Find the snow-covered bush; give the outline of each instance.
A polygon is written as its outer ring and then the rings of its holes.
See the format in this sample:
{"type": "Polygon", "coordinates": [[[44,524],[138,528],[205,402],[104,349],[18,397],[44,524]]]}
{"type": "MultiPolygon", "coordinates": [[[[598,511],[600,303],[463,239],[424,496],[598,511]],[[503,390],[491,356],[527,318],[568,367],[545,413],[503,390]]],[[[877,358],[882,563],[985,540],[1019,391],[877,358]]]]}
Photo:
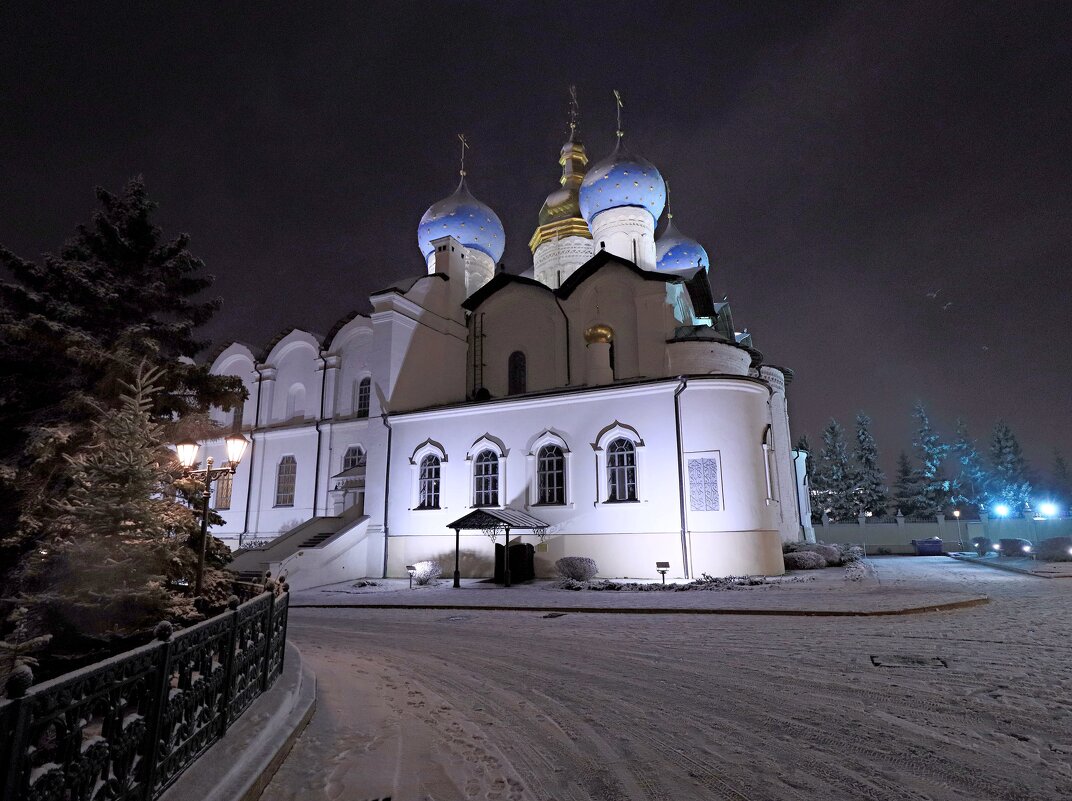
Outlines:
{"type": "Polygon", "coordinates": [[[785,568],[789,570],[803,570],[825,568],[828,564],[820,553],[810,551],[799,551],[787,553],[783,556],[785,568]]]}
{"type": "Polygon", "coordinates": [[[555,565],[560,576],[565,579],[572,579],[576,581],[588,581],[597,575],[598,569],[596,562],[592,558],[582,557],[563,557],[556,561],[555,565]]]}
{"type": "Polygon", "coordinates": [[[1040,541],[1038,548],[1038,558],[1048,561],[1054,562],[1061,561],[1072,561],[1072,536],[1059,536],[1040,541]]]}
{"type": "Polygon", "coordinates": [[[783,544],[783,553],[793,553],[810,552],[819,554],[828,566],[840,566],[864,558],[864,551],[860,546],[848,544],[832,544],[801,542],[792,542],[783,544]]]}
{"type": "Polygon", "coordinates": [[[442,575],[442,571],[438,562],[432,561],[421,561],[414,564],[415,570],[413,576],[414,582],[419,585],[427,585],[432,583],[442,575]]]}

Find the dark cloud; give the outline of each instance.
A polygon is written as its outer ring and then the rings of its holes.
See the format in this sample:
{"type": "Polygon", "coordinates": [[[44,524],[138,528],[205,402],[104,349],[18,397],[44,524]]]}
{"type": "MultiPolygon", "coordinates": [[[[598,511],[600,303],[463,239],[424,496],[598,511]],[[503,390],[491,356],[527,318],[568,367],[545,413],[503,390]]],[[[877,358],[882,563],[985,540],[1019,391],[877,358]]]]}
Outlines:
{"type": "Polygon", "coordinates": [[[0,184],[4,196],[0,241],[27,257],[55,246],[87,215],[94,184],[116,188],[132,174],[144,173],[168,231],[189,230],[227,305],[210,335],[261,343],[289,324],[324,332],[348,310],[365,307],[369,291],[422,269],[414,232],[423,209],[454,188],[457,131],[471,139],[470,175],[473,192],[496,209],[508,228],[507,268],[518,272],[530,264],[527,245],[542,198],[555,182],[568,83],[580,87],[583,136],[597,158],[613,141],[612,87],[623,91],[628,142],[673,181],[676,221],[713,254],[715,290],[729,292],[739,321],[771,360],[797,369],[791,397],[796,431],[817,432],[827,418],[868,410],[888,456],[910,440],[910,404],[922,398],[945,430],[962,414],[981,437],[1001,415],[1020,433],[1037,468],[1047,469],[1054,444],[1072,455],[1072,433],[1065,417],[1071,394],[1068,260],[1072,249],[1072,133],[1066,96],[1072,73],[1070,7],[1064,4],[740,4],[451,3],[275,7],[263,4],[46,7],[35,14],[13,4],[0,8],[0,184]]]}

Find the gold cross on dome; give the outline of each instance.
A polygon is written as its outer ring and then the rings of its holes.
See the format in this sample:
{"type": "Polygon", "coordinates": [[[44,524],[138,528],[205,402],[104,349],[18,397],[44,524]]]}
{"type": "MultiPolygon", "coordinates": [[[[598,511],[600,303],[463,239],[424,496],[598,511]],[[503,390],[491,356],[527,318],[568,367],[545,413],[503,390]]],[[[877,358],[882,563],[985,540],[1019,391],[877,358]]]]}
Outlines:
{"type": "Polygon", "coordinates": [[[617,107],[617,128],[616,133],[619,139],[623,136],[622,123],[622,114],[623,102],[619,90],[615,89],[613,91],[617,107]]]}

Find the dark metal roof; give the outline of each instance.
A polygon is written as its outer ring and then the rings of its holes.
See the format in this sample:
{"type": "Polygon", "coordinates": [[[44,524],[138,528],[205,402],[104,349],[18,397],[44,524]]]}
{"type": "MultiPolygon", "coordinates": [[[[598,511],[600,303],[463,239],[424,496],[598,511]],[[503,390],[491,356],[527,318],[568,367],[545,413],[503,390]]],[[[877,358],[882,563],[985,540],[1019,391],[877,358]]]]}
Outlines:
{"type": "Polygon", "coordinates": [[[533,529],[546,529],[550,525],[524,512],[510,508],[499,509],[493,508],[477,508],[445,527],[452,529],[463,529],[467,530],[480,529],[510,528],[533,529]]]}

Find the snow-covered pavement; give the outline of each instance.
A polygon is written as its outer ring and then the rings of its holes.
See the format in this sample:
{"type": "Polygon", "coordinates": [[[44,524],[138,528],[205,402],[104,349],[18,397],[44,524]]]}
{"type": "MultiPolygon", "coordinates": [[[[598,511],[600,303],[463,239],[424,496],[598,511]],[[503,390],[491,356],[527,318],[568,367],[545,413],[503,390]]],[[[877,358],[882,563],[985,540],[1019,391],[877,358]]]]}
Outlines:
{"type": "MultiPolygon", "coordinates": [[[[262,797],[267,801],[318,799],[610,799],[876,799],[1044,800],[1072,798],[1072,602],[1072,582],[1047,580],[940,559],[876,559],[880,586],[910,592],[988,594],[992,603],[959,611],[877,618],[566,614],[472,610],[294,609],[289,631],[319,679],[317,714],[262,797]]],[[[763,597],[784,591],[761,589],[763,597]]]]}

